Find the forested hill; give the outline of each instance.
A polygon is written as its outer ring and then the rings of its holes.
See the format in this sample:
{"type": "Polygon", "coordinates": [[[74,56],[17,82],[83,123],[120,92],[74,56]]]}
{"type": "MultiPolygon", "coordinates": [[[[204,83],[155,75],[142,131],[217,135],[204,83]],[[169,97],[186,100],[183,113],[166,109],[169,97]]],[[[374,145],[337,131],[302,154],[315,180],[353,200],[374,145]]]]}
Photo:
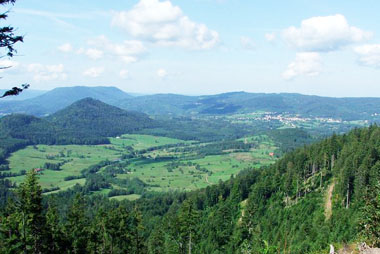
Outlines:
{"type": "Polygon", "coordinates": [[[150,114],[162,115],[163,114],[186,115],[220,115],[242,113],[247,113],[259,111],[263,111],[283,113],[299,114],[303,116],[326,117],[341,118],[346,120],[359,119],[369,119],[374,113],[380,113],[380,98],[336,98],[283,93],[273,94],[236,92],[223,94],[204,96],[186,96],[171,94],[162,94],[136,97],[127,99],[120,102],[118,107],[134,110],[138,110],[150,114]],[[161,105],[157,108],[155,105],[161,105]]]}
{"type": "Polygon", "coordinates": [[[112,105],[121,100],[127,99],[133,97],[115,87],[95,87],[75,86],[73,87],[64,87],[56,88],[39,96],[21,101],[1,101],[0,106],[0,113],[6,114],[13,113],[23,113],[38,116],[44,116],[55,112],[62,109],[79,100],[89,97],[99,100],[112,105]]]}
{"type": "Polygon", "coordinates": [[[145,254],[167,253],[186,254],[191,248],[191,253],[199,254],[282,253],[302,254],[309,253],[328,253],[329,243],[337,246],[365,240],[369,245],[380,246],[380,227],[378,213],[380,206],[380,128],[375,126],[363,129],[356,129],[342,136],[333,136],[316,144],[300,148],[288,154],[271,166],[259,169],[248,169],[227,181],[190,193],[177,193],[147,194],[137,201],[120,203],[96,196],[88,197],[74,196],[82,191],[80,187],[44,197],[49,205],[49,210],[45,211],[39,198],[41,191],[36,185],[35,175],[31,174],[27,177],[27,183],[19,187],[16,204],[28,204],[24,206],[16,206],[11,203],[0,218],[0,250],[8,249],[21,250],[23,244],[17,244],[22,232],[20,227],[22,218],[21,214],[30,218],[24,229],[30,239],[24,243],[31,247],[37,242],[45,254],[58,249],[64,253],[74,251],[82,253],[96,253],[101,245],[105,253],[120,253],[145,254]]]}
{"type": "Polygon", "coordinates": [[[81,132],[87,132],[102,136],[114,136],[153,126],[153,120],[143,113],[126,111],[91,98],[86,98],[72,104],[68,107],[46,118],[49,121],[56,125],[66,129],[69,129],[81,132]]]}
{"type": "MultiPolygon", "coordinates": [[[[380,207],[380,128],[372,125],[370,128],[356,129],[343,136],[334,136],[321,142],[297,150],[286,155],[280,160],[270,167],[245,171],[235,178],[223,183],[189,194],[181,206],[175,201],[156,225],[149,238],[151,253],[159,253],[157,249],[175,248],[174,253],[185,253],[180,247],[189,244],[189,235],[192,234],[193,247],[194,253],[320,253],[324,250],[327,254],[329,244],[341,244],[365,240],[369,245],[380,246],[380,226],[378,214],[380,207]],[[183,215],[189,217],[184,221],[183,215]],[[157,242],[163,243],[160,247],[157,242]]],[[[164,207],[152,208],[151,204],[153,200],[146,199],[137,202],[149,216],[162,213],[164,207]]],[[[158,200],[153,202],[168,202],[158,200]]]]}
{"type": "Polygon", "coordinates": [[[129,133],[133,131],[155,126],[155,121],[151,119],[143,113],[129,112],[90,98],[86,98],[75,103],[51,116],[43,118],[20,114],[9,115],[0,119],[0,159],[3,159],[8,153],[18,149],[28,144],[100,144],[109,143],[108,137],[129,133]]]}
{"type": "Polygon", "coordinates": [[[380,98],[337,98],[285,93],[274,93],[270,94],[258,93],[234,92],[214,95],[196,96],[189,96],[173,94],[159,94],[134,97],[114,87],[64,87],[54,89],[42,95],[30,99],[18,101],[0,101],[0,114],[19,113],[23,113],[38,116],[44,116],[52,114],[83,98],[90,97],[123,109],[142,112],[151,115],[196,116],[242,114],[261,111],[285,114],[299,115],[303,117],[321,117],[348,120],[380,120],[380,98]]]}

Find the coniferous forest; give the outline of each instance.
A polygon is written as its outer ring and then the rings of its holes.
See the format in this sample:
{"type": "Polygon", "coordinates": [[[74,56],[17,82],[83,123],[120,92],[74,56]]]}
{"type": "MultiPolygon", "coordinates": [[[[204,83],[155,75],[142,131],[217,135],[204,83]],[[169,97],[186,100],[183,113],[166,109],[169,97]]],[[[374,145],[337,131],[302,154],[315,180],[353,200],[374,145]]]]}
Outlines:
{"type": "Polygon", "coordinates": [[[112,201],[100,196],[84,196],[79,188],[44,196],[38,182],[38,175],[33,171],[28,173],[24,182],[14,190],[7,180],[1,180],[1,200],[8,199],[1,212],[0,236],[1,240],[1,253],[269,253],[320,253],[327,250],[329,244],[341,244],[364,241],[373,246],[379,246],[379,210],[380,188],[379,183],[380,127],[374,125],[368,128],[355,129],[348,133],[340,136],[336,135],[311,145],[296,149],[288,154],[271,166],[243,171],[228,181],[196,191],[185,193],[173,193],[149,194],[134,202],[122,202],[112,201]]]}
{"type": "Polygon", "coordinates": [[[326,0],[312,1],[200,1],[140,0],[111,3],[104,1],[24,1],[0,0],[0,134],[0,254],[320,254],[368,254],[380,252],[380,98],[376,98],[380,60],[380,44],[376,44],[376,25],[373,20],[380,5],[348,0],[343,5],[326,0]],[[354,54],[359,67],[348,62],[354,54]],[[15,25],[5,24],[10,14],[15,25]],[[30,32],[19,31],[18,25],[25,26],[30,32]],[[20,46],[27,37],[31,45],[20,46]],[[293,52],[294,58],[287,64],[289,53],[293,52]],[[118,86],[95,86],[104,83],[118,86]]]}

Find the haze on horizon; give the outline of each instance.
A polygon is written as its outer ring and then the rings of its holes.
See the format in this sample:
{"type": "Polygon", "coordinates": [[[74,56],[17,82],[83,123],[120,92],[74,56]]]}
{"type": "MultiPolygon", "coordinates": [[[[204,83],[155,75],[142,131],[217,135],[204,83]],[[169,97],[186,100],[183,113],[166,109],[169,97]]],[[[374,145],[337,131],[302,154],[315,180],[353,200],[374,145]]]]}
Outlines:
{"type": "Polygon", "coordinates": [[[377,18],[380,1],[344,1],[312,0],[271,1],[211,0],[142,0],[105,2],[101,1],[61,1],[19,0],[11,10],[6,23],[18,28],[17,33],[25,36],[25,43],[16,45],[19,55],[11,59],[0,58],[0,66],[14,66],[1,72],[0,89],[5,89],[18,84],[28,82],[32,89],[47,90],[64,86],[115,86],[129,93],[174,93],[196,95],[237,91],[275,93],[286,92],[338,97],[380,97],[380,39],[377,18]]]}

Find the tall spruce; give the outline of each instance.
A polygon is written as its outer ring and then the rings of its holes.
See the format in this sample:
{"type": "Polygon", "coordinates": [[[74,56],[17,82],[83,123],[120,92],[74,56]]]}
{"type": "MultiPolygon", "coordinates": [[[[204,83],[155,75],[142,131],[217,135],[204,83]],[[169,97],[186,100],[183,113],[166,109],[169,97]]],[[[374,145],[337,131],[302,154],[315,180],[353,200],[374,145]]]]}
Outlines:
{"type": "Polygon", "coordinates": [[[71,244],[70,248],[70,252],[76,254],[87,254],[87,248],[89,232],[89,221],[85,213],[85,199],[79,194],[77,194],[72,204],[68,213],[68,220],[65,226],[65,232],[67,238],[71,244]]]}

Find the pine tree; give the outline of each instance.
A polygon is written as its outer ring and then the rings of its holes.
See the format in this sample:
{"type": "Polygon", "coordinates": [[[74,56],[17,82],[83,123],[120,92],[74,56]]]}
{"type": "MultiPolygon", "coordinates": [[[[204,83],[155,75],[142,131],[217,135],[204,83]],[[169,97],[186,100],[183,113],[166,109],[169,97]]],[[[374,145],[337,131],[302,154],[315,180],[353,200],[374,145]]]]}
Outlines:
{"type": "Polygon", "coordinates": [[[0,216],[0,253],[9,254],[17,254],[23,252],[23,246],[20,240],[21,236],[19,228],[19,218],[18,213],[15,213],[16,209],[14,202],[11,199],[8,203],[6,210],[2,216],[0,216]]]}
{"type": "Polygon", "coordinates": [[[1,228],[3,241],[3,246],[0,246],[5,249],[4,253],[29,253],[33,254],[48,253],[46,243],[46,221],[43,214],[42,197],[42,189],[38,182],[37,174],[33,170],[28,173],[24,182],[19,187],[16,192],[16,197],[14,201],[8,203],[6,212],[6,216],[2,218],[1,228]]]}
{"type": "Polygon", "coordinates": [[[85,214],[85,201],[83,197],[79,194],[77,194],[69,211],[68,216],[68,221],[65,228],[66,236],[71,244],[70,249],[72,253],[77,254],[83,254],[87,253],[86,250],[88,241],[89,229],[89,222],[85,214]]]}
{"type": "Polygon", "coordinates": [[[49,205],[46,215],[46,219],[48,236],[48,248],[51,254],[52,253],[64,253],[65,249],[65,246],[68,244],[65,242],[62,225],[59,220],[59,214],[56,206],[52,201],[49,205]]]}
{"type": "Polygon", "coordinates": [[[190,200],[185,200],[182,205],[179,211],[178,218],[179,227],[181,240],[181,244],[180,248],[182,253],[186,253],[191,254],[194,245],[196,240],[197,234],[196,235],[197,221],[199,216],[197,211],[194,206],[193,202],[190,200]]]}
{"type": "Polygon", "coordinates": [[[137,209],[139,208],[135,207],[131,215],[130,224],[130,231],[132,242],[132,248],[130,253],[137,254],[141,254],[145,253],[145,249],[144,240],[142,234],[144,230],[144,228],[142,224],[142,217],[141,212],[137,209]]]}
{"type": "Polygon", "coordinates": [[[367,196],[365,199],[366,203],[363,209],[362,220],[360,224],[361,230],[361,234],[365,241],[371,246],[376,247],[380,247],[380,181],[373,189],[369,191],[367,196]]]}
{"type": "Polygon", "coordinates": [[[46,241],[44,244],[44,240],[46,235],[46,222],[45,218],[43,214],[42,197],[42,189],[38,182],[37,173],[32,169],[27,175],[24,183],[21,184],[17,192],[18,199],[16,204],[17,212],[20,216],[21,230],[21,240],[24,246],[24,253],[46,253],[46,241]]]}
{"type": "Polygon", "coordinates": [[[163,230],[163,226],[160,222],[159,224],[155,226],[155,228],[152,232],[149,238],[148,247],[148,253],[151,254],[166,254],[165,247],[165,233],[163,230]]]}

